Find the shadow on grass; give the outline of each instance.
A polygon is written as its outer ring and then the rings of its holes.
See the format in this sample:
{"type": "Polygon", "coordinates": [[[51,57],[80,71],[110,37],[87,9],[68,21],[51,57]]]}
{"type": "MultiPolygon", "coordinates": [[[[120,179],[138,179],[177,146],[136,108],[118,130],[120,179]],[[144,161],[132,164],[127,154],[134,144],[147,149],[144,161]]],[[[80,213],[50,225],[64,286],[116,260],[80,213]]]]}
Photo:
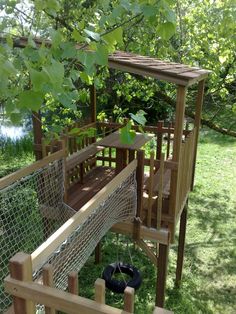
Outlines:
{"type": "MultiPolygon", "coordinates": [[[[168,299],[165,307],[174,310],[174,313],[234,313],[236,292],[235,285],[236,238],[236,227],[235,223],[236,211],[236,204],[231,198],[229,193],[226,189],[220,193],[214,192],[206,196],[199,193],[197,188],[191,196],[191,206],[193,210],[189,209],[189,224],[187,227],[187,242],[185,248],[185,267],[184,267],[182,284],[180,290],[175,287],[167,290],[168,299]]],[[[177,245],[173,245],[173,250],[177,253],[177,245]]],[[[173,276],[174,268],[173,265],[170,276],[173,276]]]]}
{"type": "Polygon", "coordinates": [[[231,136],[221,134],[214,131],[206,127],[205,127],[201,130],[200,137],[200,143],[203,144],[215,144],[219,145],[223,147],[231,146],[236,144],[236,138],[234,137],[229,137],[231,136]]]}

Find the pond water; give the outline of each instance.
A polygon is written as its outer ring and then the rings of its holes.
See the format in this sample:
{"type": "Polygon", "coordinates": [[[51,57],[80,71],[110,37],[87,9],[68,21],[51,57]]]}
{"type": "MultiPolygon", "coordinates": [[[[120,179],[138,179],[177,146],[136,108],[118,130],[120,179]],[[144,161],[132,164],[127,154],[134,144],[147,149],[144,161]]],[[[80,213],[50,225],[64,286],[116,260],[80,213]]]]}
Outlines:
{"type": "Polygon", "coordinates": [[[16,140],[22,138],[26,133],[25,128],[22,126],[3,125],[2,126],[0,121],[0,136],[2,136],[6,138],[11,138],[9,139],[16,140]]]}

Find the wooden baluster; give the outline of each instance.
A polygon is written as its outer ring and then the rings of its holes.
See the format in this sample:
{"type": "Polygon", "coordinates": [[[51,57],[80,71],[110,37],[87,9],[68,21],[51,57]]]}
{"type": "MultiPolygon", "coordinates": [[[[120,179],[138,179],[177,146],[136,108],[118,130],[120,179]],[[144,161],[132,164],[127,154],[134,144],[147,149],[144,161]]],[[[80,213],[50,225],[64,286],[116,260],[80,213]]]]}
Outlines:
{"type": "Polygon", "coordinates": [[[101,304],[105,304],[105,281],[102,279],[98,278],[95,283],[95,301],[101,304]]]}
{"type": "Polygon", "coordinates": [[[150,162],[149,179],[148,196],[148,204],[147,221],[147,225],[150,229],[151,225],[152,214],[153,196],[153,186],[154,166],[154,153],[155,152],[151,151],[150,156],[150,162]]]}
{"type": "Polygon", "coordinates": [[[127,286],[124,291],[124,311],[128,312],[129,313],[134,313],[134,288],[127,286]]]}
{"type": "Polygon", "coordinates": [[[167,146],[166,159],[168,159],[170,155],[170,146],[171,134],[170,130],[171,128],[171,124],[169,121],[168,125],[168,129],[167,140],[167,146]]]}
{"type": "Polygon", "coordinates": [[[72,294],[79,295],[79,288],[78,273],[74,271],[72,272],[70,272],[68,276],[68,292],[72,294]]]}
{"type": "MultiPolygon", "coordinates": [[[[20,280],[21,281],[32,282],[32,268],[31,255],[30,255],[20,252],[13,256],[10,260],[10,266],[9,264],[10,272],[10,276],[14,279],[20,280]]],[[[15,314],[31,314],[35,313],[35,304],[31,301],[26,300],[18,297],[13,297],[13,301],[14,309],[15,314]]]]}
{"type": "Polygon", "coordinates": [[[158,230],[161,226],[161,220],[162,208],[163,190],[163,185],[164,167],[164,153],[161,154],[160,165],[160,170],[159,168],[160,174],[160,182],[158,190],[158,194],[157,209],[157,218],[156,216],[157,222],[157,228],[158,230]]]}
{"type": "Polygon", "coordinates": [[[162,130],[164,122],[163,121],[159,121],[157,125],[158,131],[157,136],[157,140],[156,155],[156,159],[159,159],[160,161],[162,150],[162,145],[163,135],[162,130]]]}
{"type": "MultiPolygon", "coordinates": [[[[52,265],[48,264],[46,264],[43,268],[43,274],[42,272],[43,280],[43,285],[50,287],[53,287],[53,270],[52,265]]],[[[45,314],[55,314],[56,312],[56,310],[52,308],[48,307],[45,307],[45,314]]]]}

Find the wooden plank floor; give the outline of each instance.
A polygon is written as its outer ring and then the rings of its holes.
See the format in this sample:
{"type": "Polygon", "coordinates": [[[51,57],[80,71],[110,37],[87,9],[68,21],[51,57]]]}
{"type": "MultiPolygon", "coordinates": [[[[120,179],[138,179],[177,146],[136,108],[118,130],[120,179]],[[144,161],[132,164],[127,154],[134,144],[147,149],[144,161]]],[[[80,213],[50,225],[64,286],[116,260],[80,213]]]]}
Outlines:
{"type": "Polygon", "coordinates": [[[115,169],[109,167],[99,166],[98,166],[85,175],[83,184],[79,183],[77,183],[72,187],[69,189],[68,194],[68,199],[67,204],[73,208],[73,209],[78,210],[86,203],[99,191],[109,182],[114,178],[115,174],[115,169]]]}

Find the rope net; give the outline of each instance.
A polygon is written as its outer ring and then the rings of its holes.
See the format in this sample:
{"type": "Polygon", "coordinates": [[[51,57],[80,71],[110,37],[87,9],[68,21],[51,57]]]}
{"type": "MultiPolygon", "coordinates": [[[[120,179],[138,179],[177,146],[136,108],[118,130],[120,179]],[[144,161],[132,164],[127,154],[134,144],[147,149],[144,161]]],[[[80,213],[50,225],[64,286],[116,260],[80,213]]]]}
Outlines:
{"type": "MultiPolygon", "coordinates": [[[[10,185],[0,191],[0,305],[0,313],[4,312],[11,304],[11,297],[4,292],[3,283],[4,278],[7,276],[9,260],[14,254],[20,251],[30,254],[39,246],[54,232],[65,222],[72,217],[75,211],[63,202],[64,188],[64,181],[63,160],[58,160],[40,169],[10,185]]],[[[54,271],[54,287],[64,290],[67,288],[67,282],[68,274],[72,271],[78,272],[85,263],[101,239],[114,224],[134,217],[136,212],[137,198],[136,173],[134,171],[116,187],[102,203],[98,203],[97,207],[93,211],[70,235],[45,261],[34,270],[33,279],[40,282],[42,278],[42,269],[45,264],[51,264],[54,271]]],[[[44,306],[37,305],[37,310],[44,312],[44,306]]]]}
{"type": "Polygon", "coordinates": [[[3,281],[9,272],[8,269],[9,259],[15,254],[20,251],[30,254],[41,244],[67,220],[74,214],[74,210],[68,206],[63,202],[64,188],[63,184],[64,180],[63,161],[57,160],[48,165],[13,183],[0,191],[0,313],[2,313],[11,305],[11,298],[4,292],[3,281]]]}
{"type": "Polygon", "coordinates": [[[134,171],[108,196],[104,202],[100,203],[86,219],[83,223],[81,223],[59,247],[47,259],[34,274],[34,279],[40,279],[43,265],[48,263],[51,264],[54,272],[54,287],[65,290],[67,287],[68,274],[72,271],[78,272],[86,262],[100,240],[115,223],[134,218],[136,212],[137,202],[137,194],[135,171],[134,171]]]}

